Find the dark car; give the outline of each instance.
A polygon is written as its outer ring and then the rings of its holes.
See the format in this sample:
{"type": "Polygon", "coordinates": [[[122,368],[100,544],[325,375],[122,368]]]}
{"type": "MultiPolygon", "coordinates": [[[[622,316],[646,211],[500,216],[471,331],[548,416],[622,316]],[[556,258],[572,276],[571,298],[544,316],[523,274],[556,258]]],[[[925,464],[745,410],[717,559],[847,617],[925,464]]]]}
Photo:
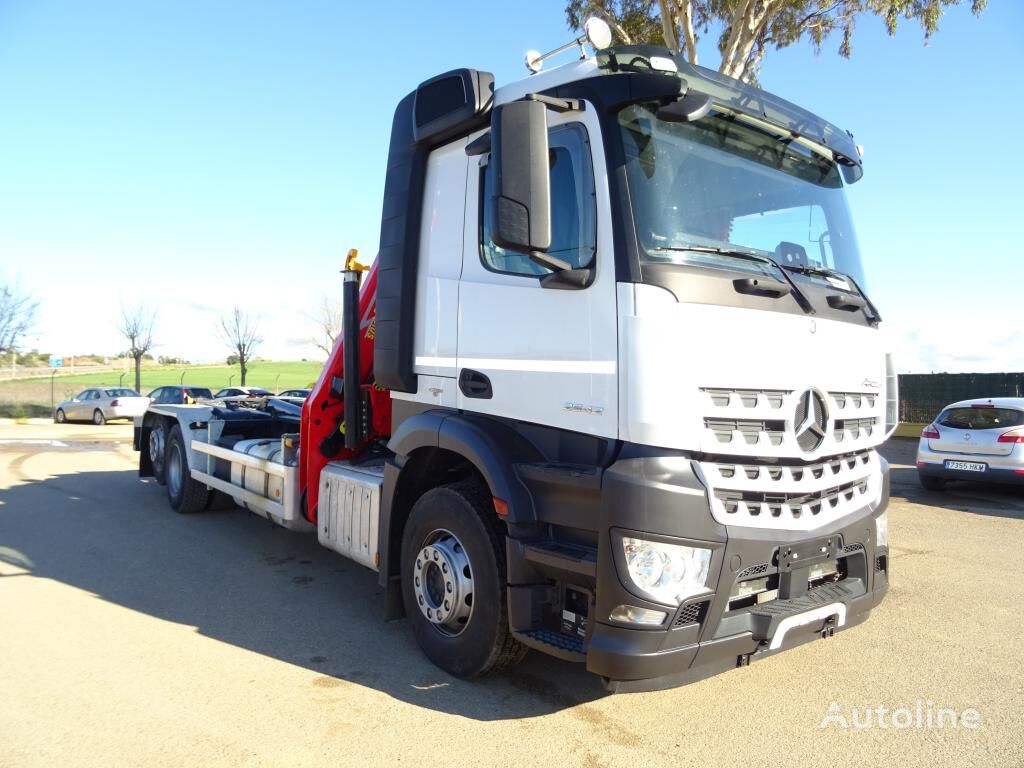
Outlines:
{"type": "Polygon", "coordinates": [[[154,404],[192,404],[202,400],[212,399],[212,394],[209,388],[177,385],[158,387],[148,394],[154,404]]]}

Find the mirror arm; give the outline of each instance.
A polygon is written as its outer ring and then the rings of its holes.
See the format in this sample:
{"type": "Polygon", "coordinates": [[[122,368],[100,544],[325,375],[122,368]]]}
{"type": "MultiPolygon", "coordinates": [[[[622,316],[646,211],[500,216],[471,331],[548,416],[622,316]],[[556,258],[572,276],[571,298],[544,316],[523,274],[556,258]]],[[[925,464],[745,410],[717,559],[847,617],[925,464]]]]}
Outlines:
{"type": "Polygon", "coordinates": [[[576,268],[555,272],[540,278],[540,287],[548,289],[555,289],[570,290],[587,288],[592,284],[595,274],[595,269],[589,268],[576,268]]]}
{"type": "Polygon", "coordinates": [[[483,155],[491,152],[491,133],[488,131],[469,143],[465,148],[465,154],[470,157],[483,155]]]}
{"type": "Polygon", "coordinates": [[[527,254],[529,259],[540,266],[552,270],[556,273],[571,270],[572,266],[567,262],[540,251],[532,250],[527,254]]]}
{"type": "Polygon", "coordinates": [[[584,111],[584,103],[578,99],[566,99],[548,96],[535,93],[529,93],[521,100],[528,101],[535,101],[543,104],[553,111],[560,113],[584,111]]]}

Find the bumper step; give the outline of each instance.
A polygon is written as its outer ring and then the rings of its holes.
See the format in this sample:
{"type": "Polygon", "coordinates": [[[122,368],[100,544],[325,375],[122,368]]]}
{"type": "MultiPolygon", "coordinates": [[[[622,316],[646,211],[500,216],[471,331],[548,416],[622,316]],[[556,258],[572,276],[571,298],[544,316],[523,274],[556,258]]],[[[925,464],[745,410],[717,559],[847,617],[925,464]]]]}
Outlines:
{"type": "Polygon", "coordinates": [[[779,627],[792,617],[818,609],[831,604],[843,604],[865,592],[863,582],[859,579],[854,578],[835,584],[819,587],[801,596],[785,600],[777,600],[762,604],[749,611],[754,624],[753,637],[759,640],[769,640],[775,637],[779,627]]]}
{"type": "Polygon", "coordinates": [[[596,577],[596,550],[590,548],[568,544],[546,542],[526,544],[523,551],[526,560],[541,566],[546,566],[559,570],[590,577],[596,577]]]}
{"type": "Polygon", "coordinates": [[[582,662],[586,660],[585,646],[582,639],[545,629],[531,629],[523,631],[514,631],[513,635],[521,642],[527,646],[568,661],[582,662]]]}

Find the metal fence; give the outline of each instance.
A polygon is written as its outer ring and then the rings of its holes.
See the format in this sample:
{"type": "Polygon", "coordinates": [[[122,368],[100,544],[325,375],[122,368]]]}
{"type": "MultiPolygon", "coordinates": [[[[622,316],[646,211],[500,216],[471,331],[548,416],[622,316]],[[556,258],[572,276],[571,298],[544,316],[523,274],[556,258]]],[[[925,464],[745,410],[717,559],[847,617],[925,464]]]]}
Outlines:
{"type": "Polygon", "coordinates": [[[924,423],[931,421],[946,404],[962,400],[983,397],[1024,397],[1024,373],[939,373],[935,374],[903,374],[899,376],[900,418],[901,422],[924,423]]]}

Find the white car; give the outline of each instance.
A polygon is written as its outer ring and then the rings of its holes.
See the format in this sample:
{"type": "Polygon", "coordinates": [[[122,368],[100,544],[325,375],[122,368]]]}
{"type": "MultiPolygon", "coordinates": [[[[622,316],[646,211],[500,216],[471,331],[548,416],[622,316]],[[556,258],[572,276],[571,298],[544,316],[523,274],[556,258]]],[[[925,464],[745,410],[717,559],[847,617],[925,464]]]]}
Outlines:
{"type": "Polygon", "coordinates": [[[950,481],[961,480],[996,482],[1024,483],[1024,398],[982,398],[957,402],[948,406],[922,431],[917,454],[917,469],[920,485],[929,490],[940,490],[950,481]]]}
{"type": "Polygon", "coordinates": [[[234,386],[221,389],[213,395],[214,399],[233,399],[242,398],[251,399],[270,396],[271,397],[275,394],[269,390],[263,388],[243,386],[234,386]]]}
{"type": "Polygon", "coordinates": [[[120,419],[131,419],[144,413],[150,404],[150,398],[141,395],[132,389],[116,387],[97,387],[84,390],[73,398],[59,404],[54,411],[54,421],[61,424],[70,421],[89,421],[100,426],[109,420],[120,419]]]}

